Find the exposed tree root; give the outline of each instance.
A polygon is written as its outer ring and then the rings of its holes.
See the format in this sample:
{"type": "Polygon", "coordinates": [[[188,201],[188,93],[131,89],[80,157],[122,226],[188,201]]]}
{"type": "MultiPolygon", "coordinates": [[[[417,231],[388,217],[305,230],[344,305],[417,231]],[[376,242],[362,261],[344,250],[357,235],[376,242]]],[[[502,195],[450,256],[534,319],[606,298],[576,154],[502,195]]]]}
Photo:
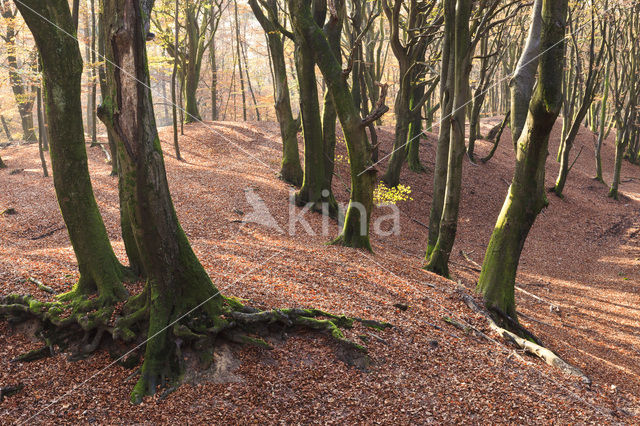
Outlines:
{"type": "Polygon", "coordinates": [[[223,297],[223,307],[218,317],[211,318],[204,309],[188,310],[181,315],[172,314],[176,320],[169,322],[168,332],[156,339],[159,334],[152,326],[151,309],[152,302],[147,285],[143,292],[130,298],[125,302],[107,305],[99,298],[78,301],[77,295],[64,301],[50,302],[39,302],[31,296],[11,295],[0,298],[0,317],[10,318],[14,323],[34,318],[41,321],[42,327],[38,334],[46,343],[43,347],[20,356],[13,361],[27,362],[53,355],[56,348],[64,349],[71,348],[71,359],[84,358],[101,347],[102,343],[109,342],[120,349],[110,353],[132,369],[140,363],[140,353],[137,349],[147,344],[162,345],[162,339],[170,339],[171,355],[156,359],[145,356],[145,360],[140,369],[140,377],[132,392],[131,402],[139,403],[145,395],[154,394],[158,386],[168,390],[177,388],[185,368],[182,352],[186,347],[193,349],[200,357],[200,364],[206,368],[211,364],[214,345],[218,339],[267,348],[272,346],[263,338],[278,330],[301,328],[326,333],[340,345],[340,349],[365,354],[367,348],[345,337],[343,330],[352,328],[356,321],[366,327],[381,330],[392,326],[386,323],[332,314],[318,309],[278,309],[261,311],[245,306],[236,299],[223,297]],[[136,345],[135,352],[125,359],[131,345],[136,345]]]}
{"type": "Polygon", "coordinates": [[[478,305],[472,297],[460,291],[461,296],[466,305],[475,312],[480,314],[486,318],[490,328],[503,338],[512,342],[529,354],[536,356],[541,359],[546,363],[559,369],[567,374],[580,378],[583,383],[590,385],[592,380],[583,372],[578,368],[568,363],[550,350],[538,344],[521,337],[516,334],[497,325],[489,313],[478,305]]]}

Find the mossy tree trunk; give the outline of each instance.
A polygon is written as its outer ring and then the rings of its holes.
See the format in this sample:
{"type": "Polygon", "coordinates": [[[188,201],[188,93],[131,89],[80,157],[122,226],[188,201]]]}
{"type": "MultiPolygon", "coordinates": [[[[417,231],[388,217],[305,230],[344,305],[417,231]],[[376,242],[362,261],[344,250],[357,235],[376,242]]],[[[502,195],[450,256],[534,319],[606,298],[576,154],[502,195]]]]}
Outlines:
{"type": "Polygon", "coordinates": [[[562,103],[562,80],[564,61],[564,41],[568,0],[544,0],[542,7],[542,25],[540,47],[542,54],[540,58],[538,84],[529,106],[529,114],[518,145],[514,177],[488,246],[476,290],[483,295],[487,307],[507,326],[517,320],[514,294],[516,274],[520,256],[528,234],[538,214],[547,204],[545,193],[545,164],[548,153],[549,135],[558,116],[562,103]]]}
{"type": "Polygon", "coordinates": [[[440,275],[449,276],[448,262],[455,241],[462,184],[462,165],[466,147],[465,128],[466,110],[465,106],[469,97],[469,76],[471,68],[471,45],[469,25],[469,21],[473,4],[471,0],[457,0],[455,18],[454,53],[455,73],[454,77],[453,108],[451,123],[451,138],[449,147],[446,185],[442,215],[438,237],[425,268],[440,275]]]}
{"type": "Polygon", "coordinates": [[[144,395],[153,394],[164,378],[175,379],[180,371],[171,325],[191,309],[200,306],[201,311],[214,321],[218,320],[224,301],[195,255],[178,221],[169,191],[161,148],[153,112],[143,24],[139,3],[135,0],[103,0],[107,53],[107,76],[110,90],[99,110],[100,117],[116,137],[122,176],[131,183],[131,194],[127,197],[129,217],[134,238],[147,276],[146,303],[149,307],[149,319],[148,336],[141,376],[132,393],[132,402],[139,402],[144,395]]]}
{"type": "Polygon", "coordinates": [[[77,41],[67,35],[76,33],[67,0],[53,0],[45,2],[26,0],[16,3],[34,37],[42,59],[44,97],[47,116],[53,179],[58,201],[78,263],[80,278],[72,291],[62,296],[63,301],[98,293],[100,302],[107,304],[126,298],[126,292],[121,283],[124,271],[114,254],[94,196],[89,175],[82,119],[81,90],[82,61],[77,41]],[[42,15],[51,22],[43,20],[42,15]]]}
{"type": "MultiPolygon", "coordinates": [[[[323,129],[318,99],[317,82],[315,74],[315,67],[314,52],[304,48],[304,40],[299,39],[297,32],[295,38],[295,58],[296,72],[298,80],[300,107],[302,122],[304,145],[304,173],[302,185],[295,198],[297,205],[302,206],[309,204],[312,210],[322,212],[325,204],[325,211],[329,211],[330,216],[337,218],[338,210],[331,188],[326,187],[327,180],[325,174],[325,162],[326,158],[324,150],[323,129]]],[[[314,7],[314,18],[317,26],[324,22],[326,6],[324,7],[314,7]]]]}
{"type": "MultiPolygon", "coordinates": [[[[349,153],[351,173],[351,194],[349,206],[346,213],[343,230],[334,243],[357,248],[371,249],[369,237],[369,222],[373,204],[373,189],[377,172],[372,166],[372,147],[368,140],[365,129],[368,122],[362,119],[346,81],[342,68],[324,34],[312,16],[310,0],[297,1],[289,0],[288,3],[297,40],[301,48],[313,53],[333,98],[337,113],[340,120],[349,153]]],[[[372,122],[380,116],[369,116],[369,121],[372,122]]]]}
{"type": "Polygon", "coordinates": [[[268,0],[262,4],[266,9],[266,15],[257,0],[249,0],[253,12],[266,34],[273,67],[275,91],[275,108],[280,130],[283,146],[283,154],[280,173],[282,179],[296,186],[301,186],[303,179],[303,173],[300,163],[297,135],[298,124],[293,116],[284,53],[284,40],[278,29],[279,20],[277,0],[268,0]]]}
{"type": "MultiPolygon", "coordinates": [[[[105,49],[103,33],[104,17],[101,10],[99,8],[98,13],[97,40],[98,46],[98,56],[101,60],[98,70],[98,75],[100,87],[101,98],[104,98],[104,94],[107,92],[105,66],[102,57],[104,59],[105,49]]],[[[118,173],[117,150],[115,142],[111,134],[107,131],[108,144],[111,157],[111,176],[116,176],[118,173]]]]}
{"type": "MultiPolygon", "coordinates": [[[[332,185],[335,166],[335,158],[337,113],[331,93],[328,89],[324,95],[322,117],[322,130],[325,172],[325,188],[331,189],[332,185]]],[[[342,29],[344,23],[345,9],[344,0],[337,0],[333,2],[337,13],[329,15],[323,28],[326,37],[339,64],[342,63],[341,43],[342,29]]]]}

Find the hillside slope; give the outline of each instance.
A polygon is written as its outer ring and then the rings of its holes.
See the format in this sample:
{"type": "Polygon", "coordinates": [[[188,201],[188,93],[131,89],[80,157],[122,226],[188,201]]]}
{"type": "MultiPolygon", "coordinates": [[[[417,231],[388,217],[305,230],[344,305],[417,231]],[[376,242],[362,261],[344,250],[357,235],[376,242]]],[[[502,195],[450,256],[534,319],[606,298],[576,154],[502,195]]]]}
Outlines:
{"type": "MultiPolygon", "coordinates": [[[[0,386],[22,382],[25,390],[0,404],[1,422],[25,421],[54,422],[147,422],[321,423],[540,423],[637,423],[640,417],[640,356],[640,275],[639,271],[640,187],[638,168],[624,164],[623,201],[608,200],[606,188],[591,180],[593,158],[592,137],[584,128],[573,151],[584,149],[569,177],[564,201],[550,195],[550,205],[536,223],[525,246],[518,281],[524,292],[516,292],[522,322],[565,359],[583,369],[594,381],[590,388],[499,340],[487,341],[449,326],[442,317],[460,318],[489,334],[485,322],[463,304],[454,283],[421,270],[433,175],[403,172],[403,182],[411,187],[413,201],[400,202],[400,234],[372,237],[375,255],[324,244],[337,230],[332,222],[324,237],[322,216],[305,214],[313,236],[299,223],[291,235],[289,216],[301,213],[287,202],[292,189],[276,177],[281,147],[276,123],[214,123],[187,125],[179,143],[186,162],[177,162],[172,154],[169,128],[162,132],[170,185],[179,217],[197,253],[219,289],[259,307],[315,307],[352,316],[385,320],[397,327],[376,333],[356,327],[348,336],[354,339],[366,338],[372,362],[367,372],[346,365],[330,339],[313,333],[294,334],[275,343],[273,351],[234,347],[219,351],[219,374],[199,374],[165,399],[150,398],[135,408],[128,403],[132,371],[112,363],[105,351],[86,360],[70,363],[64,354],[29,364],[9,363],[12,358],[37,346],[24,329],[14,330],[0,322],[0,386]],[[252,213],[259,198],[272,216],[252,213]]],[[[28,292],[47,297],[24,278],[35,277],[61,292],[70,288],[77,276],[73,254],[55,200],[51,179],[42,178],[35,145],[4,148],[1,155],[10,168],[0,171],[0,211],[13,206],[18,214],[0,216],[0,293],[28,292]]],[[[478,273],[460,251],[480,263],[513,171],[513,150],[508,130],[493,161],[476,167],[465,160],[464,190],[458,237],[452,258],[452,276],[471,292],[478,273]]],[[[117,182],[99,149],[89,149],[90,167],[98,201],[118,257],[125,258],[118,225],[117,182]]],[[[342,159],[338,164],[334,189],[340,202],[348,200],[348,164],[342,159]]],[[[420,152],[426,167],[433,168],[435,135],[429,135],[420,152]]],[[[560,128],[553,133],[547,183],[552,184],[558,167],[553,158],[560,128]]],[[[611,138],[602,150],[606,172],[612,169],[613,145],[611,138]]],[[[382,153],[391,150],[391,128],[381,128],[382,153]]],[[[489,149],[489,143],[478,142],[481,155],[489,149]]],[[[347,156],[343,145],[338,147],[339,159],[347,156]]],[[[485,132],[500,119],[487,120],[485,132]]]]}

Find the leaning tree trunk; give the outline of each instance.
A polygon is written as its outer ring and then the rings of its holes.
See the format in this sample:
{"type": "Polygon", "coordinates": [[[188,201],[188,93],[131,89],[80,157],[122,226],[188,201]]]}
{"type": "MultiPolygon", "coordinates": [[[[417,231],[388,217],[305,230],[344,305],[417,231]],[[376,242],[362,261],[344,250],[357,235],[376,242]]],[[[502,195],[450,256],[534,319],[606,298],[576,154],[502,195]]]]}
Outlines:
{"type": "Polygon", "coordinates": [[[61,296],[62,300],[78,300],[89,294],[98,293],[100,303],[109,304],[126,297],[126,291],[121,282],[124,270],[116,258],[109,241],[107,233],[95,200],[89,175],[82,119],[81,89],[82,61],[77,41],[67,35],[74,32],[74,23],[66,0],[52,0],[45,3],[35,0],[24,0],[16,4],[33,35],[42,58],[45,106],[47,112],[53,180],[60,208],[78,263],[80,278],[71,292],[61,296]]]}
{"type": "MultiPolygon", "coordinates": [[[[334,243],[356,248],[371,250],[369,235],[369,222],[373,204],[373,189],[377,173],[372,166],[372,147],[369,142],[365,130],[367,122],[362,120],[350,90],[344,78],[341,66],[333,53],[332,49],[324,34],[311,15],[310,0],[301,1],[289,0],[288,3],[296,36],[300,48],[313,53],[333,98],[343,131],[349,153],[351,173],[351,196],[342,231],[334,243]]],[[[371,117],[372,122],[379,117],[371,117]]]]}
{"type": "Polygon", "coordinates": [[[143,302],[148,308],[149,324],[148,335],[151,339],[147,343],[140,378],[132,393],[132,401],[140,402],[143,395],[153,394],[164,377],[174,379],[179,375],[175,339],[176,328],[169,327],[184,314],[197,306],[214,321],[218,321],[224,301],[195,255],[178,221],[169,191],[161,149],[153,112],[144,34],[139,3],[135,0],[105,0],[104,5],[107,54],[107,75],[111,91],[106,97],[99,111],[101,118],[116,138],[122,175],[133,183],[132,193],[128,197],[130,221],[148,280],[143,302]]]}
{"type": "Polygon", "coordinates": [[[445,194],[438,238],[425,268],[440,275],[448,277],[449,273],[448,265],[450,254],[456,237],[458,216],[462,185],[462,172],[463,160],[466,149],[465,144],[466,140],[465,133],[466,105],[469,93],[469,76],[471,67],[470,56],[471,52],[469,22],[472,6],[471,0],[458,0],[455,13],[454,60],[455,66],[453,102],[453,115],[451,119],[451,137],[448,155],[448,167],[445,194]]]}
{"type": "Polygon", "coordinates": [[[256,17],[267,35],[268,46],[272,59],[275,90],[275,108],[280,130],[283,146],[283,155],[280,173],[282,179],[296,186],[301,186],[303,179],[303,174],[300,162],[297,136],[298,124],[293,115],[291,105],[285,60],[283,40],[274,23],[277,18],[278,9],[275,0],[270,0],[266,17],[256,0],[250,0],[249,3],[256,17]]]}
{"type": "Polygon", "coordinates": [[[564,61],[564,40],[568,0],[544,0],[542,8],[542,21],[541,48],[542,54],[540,59],[538,84],[529,107],[529,114],[518,145],[514,177],[488,246],[476,290],[483,295],[487,307],[507,326],[513,326],[517,319],[514,294],[516,274],[521,253],[527,236],[538,214],[548,203],[545,194],[545,164],[548,153],[549,136],[559,113],[562,103],[562,81],[564,61]]]}

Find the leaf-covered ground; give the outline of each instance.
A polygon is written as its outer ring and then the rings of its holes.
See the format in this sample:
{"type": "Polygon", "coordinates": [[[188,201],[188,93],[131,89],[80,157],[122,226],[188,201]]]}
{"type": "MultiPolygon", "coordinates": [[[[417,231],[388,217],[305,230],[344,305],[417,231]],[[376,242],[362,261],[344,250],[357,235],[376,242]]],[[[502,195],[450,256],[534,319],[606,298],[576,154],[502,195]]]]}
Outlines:
{"type": "MultiPolygon", "coordinates": [[[[25,389],[0,403],[1,423],[288,423],[636,423],[640,422],[640,182],[637,167],[624,164],[621,202],[607,199],[607,188],[593,180],[593,135],[584,128],[574,148],[576,154],[585,146],[570,175],[563,201],[549,194],[550,205],[535,224],[523,253],[516,295],[521,321],[558,354],[584,370],[594,381],[590,388],[525,354],[490,333],[484,320],[471,312],[460,299],[456,284],[421,270],[431,195],[435,135],[429,134],[421,151],[427,174],[403,173],[403,182],[411,187],[413,201],[400,202],[400,234],[372,237],[375,255],[324,244],[338,230],[329,222],[329,236],[323,236],[323,218],[317,215],[305,214],[314,236],[298,223],[292,236],[288,217],[301,212],[288,203],[291,188],[276,177],[281,149],[277,125],[270,123],[211,123],[186,126],[180,141],[185,162],[177,162],[172,154],[170,128],[162,131],[170,185],[178,214],[195,250],[216,284],[225,294],[237,296],[258,307],[315,307],[337,313],[392,322],[397,327],[381,332],[355,327],[347,337],[367,341],[372,363],[367,372],[345,365],[330,338],[311,333],[295,333],[275,343],[272,351],[231,346],[217,350],[215,371],[188,375],[186,383],[165,399],[147,398],[139,407],[128,404],[132,371],[115,364],[104,350],[83,361],[70,362],[66,353],[31,363],[10,363],[15,356],[38,347],[27,326],[12,330],[5,322],[0,323],[0,387],[22,383],[25,389]],[[464,321],[491,335],[489,342],[445,323],[444,316],[464,321]],[[274,220],[257,220],[249,201],[258,198],[267,206],[274,220]],[[408,305],[405,311],[393,305],[408,305]]],[[[57,206],[51,178],[43,178],[35,144],[3,148],[0,153],[10,169],[0,171],[0,211],[13,207],[17,214],[0,216],[0,294],[22,292],[51,298],[28,279],[33,277],[60,292],[69,289],[77,278],[74,256],[57,206]]],[[[465,160],[464,191],[458,236],[452,259],[452,276],[471,292],[478,274],[474,261],[480,263],[513,171],[513,150],[508,130],[496,155],[487,165],[474,166],[465,160]]],[[[88,149],[95,193],[116,252],[124,261],[124,248],[119,234],[117,184],[99,148],[88,149]]],[[[348,167],[345,148],[341,143],[334,189],[340,202],[348,200],[348,167]]],[[[554,160],[559,128],[552,139],[547,181],[551,187],[559,167],[554,160]]],[[[602,148],[606,172],[612,170],[613,138],[602,148]]],[[[391,129],[382,128],[382,156],[391,150],[391,129]]],[[[479,142],[480,155],[491,147],[488,142],[479,142]]],[[[500,119],[487,120],[484,133],[500,119]]],[[[380,208],[375,218],[390,213],[380,208]]]]}

